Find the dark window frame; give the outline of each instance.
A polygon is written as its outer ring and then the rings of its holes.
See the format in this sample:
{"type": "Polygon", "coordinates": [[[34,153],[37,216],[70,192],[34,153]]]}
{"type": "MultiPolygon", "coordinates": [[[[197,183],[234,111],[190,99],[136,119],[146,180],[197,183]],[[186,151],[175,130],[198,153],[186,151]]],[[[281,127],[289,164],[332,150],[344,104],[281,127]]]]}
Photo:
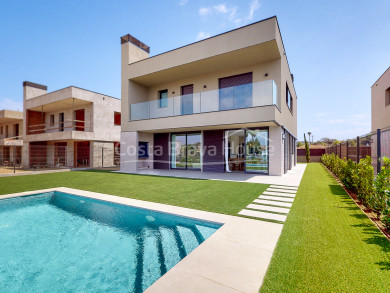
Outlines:
{"type": "Polygon", "coordinates": [[[62,132],[64,131],[65,115],[64,112],[60,112],[62,113],[59,113],[59,131],[62,132]],[[62,120],[61,118],[62,116],[62,120]]]}
{"type": "Polygon", "coordinates": [[[389,106],[390,104],[390,87],[386,90],[385,91],[385,107],[389,106]]]}
{"type": "Polygon", "coordinates": [[[291,113],[292,115],[293,113],[293,98],[291,94],[291,91],[289,89],[288,83],[286,83],[286,102],[287,106],[289,109],[291,113]]]}
{"type": "Polygon", "coordinates": [[[49,118],[49,124],[50,126],[54,126],[55,124],[55,115],[53,114],[51,114],[49,118]]]}
{"type": "Polygon", "coordinates": [[[138,158],[143,158],[141,159],[149,158],[149,142],[141,141],[139,141],[138,144],[138,158]]]}
{"type": "Polygon", "coordinates": [[[168,89],[166,89],[158,91],[159,105],[160,108],[164,108],[168,107],[168,89]],[[166,98],[162,98],[162,94],[163,94],[166,93],[166,98]]]}
{"type": "Polygon", "coordinates": [[[114,111],[114,125],[117,126],[121,126],[121,112],[114,111]],[[119,121],[117,120],[119,119],[119,121]],[[118,117],[119,115],[119,118],[118,117]]]}

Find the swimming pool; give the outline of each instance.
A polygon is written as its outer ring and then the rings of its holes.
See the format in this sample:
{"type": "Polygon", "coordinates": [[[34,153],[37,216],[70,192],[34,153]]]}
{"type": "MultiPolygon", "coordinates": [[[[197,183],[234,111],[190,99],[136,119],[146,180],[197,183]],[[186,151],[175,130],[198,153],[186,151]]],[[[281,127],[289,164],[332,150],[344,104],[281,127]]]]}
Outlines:
{"type": "Polygon", "coordinates": [[[7,292],[28,292],[89,291],[142,292],[146,289],[217,230],[222,225],[214,223],[148,210],[55,191],[0,200],[0,287],[7,292]]]}

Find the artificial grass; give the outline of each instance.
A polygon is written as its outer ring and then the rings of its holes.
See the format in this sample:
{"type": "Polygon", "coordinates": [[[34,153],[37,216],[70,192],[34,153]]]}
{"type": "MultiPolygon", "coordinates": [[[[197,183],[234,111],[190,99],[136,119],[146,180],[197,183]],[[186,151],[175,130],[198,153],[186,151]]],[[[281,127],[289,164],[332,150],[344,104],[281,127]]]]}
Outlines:
{"type": "Polygon", "coordinates": [[[292,208],[285,224],[260,292],[390,292],[390,243],[355,204],[341,187],[320,163],[310,163],[307,167],[292,208]]]}
{"type": "Polygon", "coordinates": [[[189,208],[225,214],[236,215],[240,210],[244,208],[262,193],[269,185],[235,182],[167,177],[113,173],[105,171],[90,170],[88,171],[79,171],[8,177],[0,177],[0,195],[5,194],[49,188],[58,187],[66,187],[120,196],[189,208]]]}

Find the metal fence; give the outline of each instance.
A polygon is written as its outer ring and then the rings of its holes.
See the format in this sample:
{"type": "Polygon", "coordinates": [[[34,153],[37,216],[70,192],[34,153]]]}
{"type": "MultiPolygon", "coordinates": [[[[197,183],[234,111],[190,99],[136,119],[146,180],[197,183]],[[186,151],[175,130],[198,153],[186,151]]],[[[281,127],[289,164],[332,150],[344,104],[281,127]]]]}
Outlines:
{"type": "Polygon", "coordinates": [[[333,145],[326,148],[326,153],[333,153],[341,158],[348,160],[349,158],[353,161],[358,162],[363,158],[369,155],[372,159],[372,163],[375,173],[380,172],[382,159],[384,157],[390,158],[390,127],[379,130],[369,133],[365,135],[356,137],[356,139],[351,139],[346,141],[339,144],[333,145]]]}

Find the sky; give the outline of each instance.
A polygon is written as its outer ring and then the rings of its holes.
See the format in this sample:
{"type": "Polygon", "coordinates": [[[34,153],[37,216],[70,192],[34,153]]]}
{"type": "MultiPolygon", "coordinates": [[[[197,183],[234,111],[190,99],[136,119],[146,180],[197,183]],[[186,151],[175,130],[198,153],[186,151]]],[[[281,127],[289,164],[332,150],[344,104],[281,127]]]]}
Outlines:
{"type": "Polygon", "coordinates": [[[320,1],[241,0],[211,1],[179,0],[142,1],[122,0],[108,1],[99,0],[67,1],[12,1],[0,0],[0,109],[22,110],[22,81],[28,81],[47,85],[50,92],[72,85],[120,98],[120,37],[129,33],[150,46],[151,56],[276,15],[279,23],[291,71],[295,78],[295,87],[298,98],[298,139],[302,139],[305,132],[311,132],[316,140],[325,137],[340,139],[352,138],[369,132],[371,128],[371,86],[390,65],[390,0],[320,1]]]}

